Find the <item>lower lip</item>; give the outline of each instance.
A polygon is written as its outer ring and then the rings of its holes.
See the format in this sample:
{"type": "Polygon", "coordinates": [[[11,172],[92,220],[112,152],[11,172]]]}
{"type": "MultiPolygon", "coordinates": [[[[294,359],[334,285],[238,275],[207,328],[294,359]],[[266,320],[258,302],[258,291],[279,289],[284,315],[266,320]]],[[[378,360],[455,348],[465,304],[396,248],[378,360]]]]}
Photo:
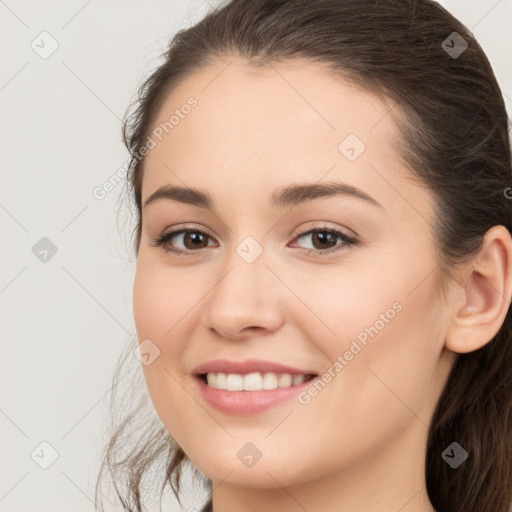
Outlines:
{"type": "Polygon", "coordinates": [[[206,385],[200,376],[195,376],[195,379],[198,383],[200,391],[204,399],[211,405],[221,411],[230,414],[242,416],[246,416],[262,412],[268,409],[291,399],[307,387],[314,381],[316,377],[297,385],[284,388],[277,388],[273,390],[249,391],[230,391],[212,388],[206,385]]]}

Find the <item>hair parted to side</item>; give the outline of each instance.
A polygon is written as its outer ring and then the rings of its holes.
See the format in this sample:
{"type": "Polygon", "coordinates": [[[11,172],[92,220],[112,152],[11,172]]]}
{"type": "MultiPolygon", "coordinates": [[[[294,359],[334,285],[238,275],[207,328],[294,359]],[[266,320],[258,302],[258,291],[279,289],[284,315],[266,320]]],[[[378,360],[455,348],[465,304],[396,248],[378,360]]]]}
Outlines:
{"type": "MultiPolygon", "coordinates": [[[[397,105],[390,112],[400,129],[401,143],[396,149],[411,170],[411,177],[431,190],[435,198],[435,234],[440,266],[448,283],[456,264],[471,260],[481,248],[485,232],[494,225],[503,225],[512,233],[512,206],[503,191],[512,185],[512,167],[507,113],[499,86],[486,56],[469,30],[436,2],[429,0],[231,0],[218,7],[191,28],[181,30],[172,38],[163,62],[140,87],[137,106],[124,121],[123,138],[131,156],[127,186],[137,216],[134,245],[137,254],[141,231],[141,187],[145,161],[137,156],[147,140],[155,118],[170,91],[190,75],[215,62],[228,62],[232,56],[241,56],[254,67],[295,59],[325,64],[337,75],[397,105]],[[442,47],[443,40],[456,31],[469,45],[458,58],[452,58],[442,47]]],[[[512,312],[509,308],[503,325],[493,340],[475,352],[459,355],[437,406],[429,431],[425,472],[429,498],[438,512],[509,512],[512,498],[512,312]],[[470,455],[456,471],[442,459],[441,452],[456,440],[470,455]]],[[[162,480],[162,494],[168,483],[179,501],[181,471],[190,460],[153,415],[143,412],[147,397],[139,402],[114,429],[106,448],[96,488],[96,504],[101,481],[107,469],[125,510],[143,511],[142,479],[158,461],[164,469],[156,477],[162,480]],[[133,448],[127,449],[127,439],[135,424],[143,428],[133,448]]],[[[212,483],[195,471],[207,487],[212,483]]],[[[113,377],[115,390],[119,372],[113,377]]]]}

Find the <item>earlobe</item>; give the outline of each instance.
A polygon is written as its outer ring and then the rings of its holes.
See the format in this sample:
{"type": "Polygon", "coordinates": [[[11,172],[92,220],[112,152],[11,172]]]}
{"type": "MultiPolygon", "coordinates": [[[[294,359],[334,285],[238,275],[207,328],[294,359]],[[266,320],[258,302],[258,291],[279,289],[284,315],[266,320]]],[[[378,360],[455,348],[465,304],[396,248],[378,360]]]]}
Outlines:
{"type": "Polygon", "coordinates": [[[487,231],[482,248],[476,258],[468,264],[468,270],[465,280],[458,291],[464,299],[462,308],[459,301],[453,308],[453,313],[445,341],[445,345],[448,350],[459,353],[465,353],[477,350],[492,340],[499,331],[504,321],[511,302],[512,286],[512,238],[505,226],[494,226],[487,231]]]}

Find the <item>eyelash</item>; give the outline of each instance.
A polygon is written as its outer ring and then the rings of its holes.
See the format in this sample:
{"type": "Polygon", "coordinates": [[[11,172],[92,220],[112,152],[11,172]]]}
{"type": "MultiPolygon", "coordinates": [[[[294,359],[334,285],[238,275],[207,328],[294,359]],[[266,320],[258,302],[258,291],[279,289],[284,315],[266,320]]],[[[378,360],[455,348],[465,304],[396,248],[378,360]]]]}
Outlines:
{"type": "MultiPolygon", "coordinates": [[[[320,232],[326,232],[335,235],[341,239],[343,244],[327,249],[302,249],[308,255],[313,253],[322,255],[343,250],[344,247],[348,247],[359,244],[356,238],[351,237],[340,231],[331,228],[323,227],[317,227],[300,232],[296,234],[294,240],[301,238],[303,236],[320,232]]],[[[192,232],[196,233],[200,233],[210,238],[213,238],[203,231],[193,228],[184,228],[166,233],[154,239],[153,240],[153,246],[160,247],[166,252],[178,255],[191,255],[194,253],[198,253],[203,248],[196,250],[185,250],[173,247],[168,244],[169,240],[178,235],[192,232]]]]}

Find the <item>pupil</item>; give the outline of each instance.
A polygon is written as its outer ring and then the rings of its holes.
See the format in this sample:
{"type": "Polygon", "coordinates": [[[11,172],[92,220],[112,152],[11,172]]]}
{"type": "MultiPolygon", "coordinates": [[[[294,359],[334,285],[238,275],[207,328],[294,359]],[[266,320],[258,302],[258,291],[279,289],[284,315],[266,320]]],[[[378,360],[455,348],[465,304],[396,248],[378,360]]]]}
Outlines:
{"type": "MultiPolygon", "coordinates": [[[[328,244],[329,248],[336,244],[336,239],[333,233],[328,232],[326,231],[314,233],[313,238],[314,242],[318,242],[321,244],[328,244]]],[[[198,245],[205,241],[202,240],[203,234],[198,232],[191,232],[186,236],[186,240],[192,241],[192,245],[198,246],[198,245]]]]}
{"type": "Polygon", "coordinates": [[[314,241],[316,241],[320,240],[320,243],[323,244],[327,243],[330,241],[329,247],[331,247],[336,244],[335,243],[335,238],[334,234],[329,232],[323,231],[324,232],[319,232],[315,234],[314,235],[314,241]]]}
{"type": "Polygon", "coordinates": [[[197,247],[201,242],[201,240],[202,234],[198,232],[191,232],[186,236],[186,240],[190,240],[194,243],[191,244],[194,245],[197,247]]]}

